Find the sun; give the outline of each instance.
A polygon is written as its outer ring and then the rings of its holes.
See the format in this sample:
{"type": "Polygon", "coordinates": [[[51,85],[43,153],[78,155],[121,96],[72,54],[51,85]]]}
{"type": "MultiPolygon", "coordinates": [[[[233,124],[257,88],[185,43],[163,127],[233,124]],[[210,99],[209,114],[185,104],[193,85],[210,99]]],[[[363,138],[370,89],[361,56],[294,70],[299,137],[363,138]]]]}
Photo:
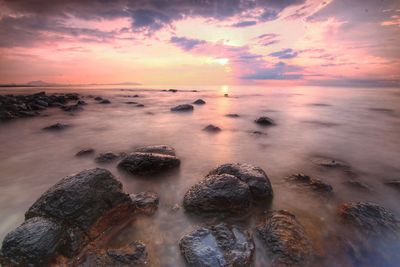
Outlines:
{"type": "Polygon", "coordinates": [[[229,63],[229,59],[227,58],[217,58],[216,57],[215,62],[221,65],[227,65],[229,63]]]}

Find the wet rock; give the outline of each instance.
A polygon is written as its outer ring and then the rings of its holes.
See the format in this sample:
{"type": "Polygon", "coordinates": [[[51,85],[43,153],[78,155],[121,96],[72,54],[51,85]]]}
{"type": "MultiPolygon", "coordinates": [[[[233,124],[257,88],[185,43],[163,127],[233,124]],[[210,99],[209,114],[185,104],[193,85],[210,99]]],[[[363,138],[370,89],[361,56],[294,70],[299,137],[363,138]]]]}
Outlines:
{"type": "Polygon", "coordinates": [[[107,99],[103,99],[99,101],[99,104],[110,104],[111,102],[111,101],[107,99]]]}
{"type": "Polygon", "coordinates": [[[320,156],[317,156],[312,159],[312,161],[313,163],[320,166],[328,168],[337,168],[346,169],[350,169],[350,166],[344,162],[340,160],[334,159],[329,158],[320,156]]]}
{"type": "Polygon", "coordinates": [[[95,150],[92,148],[87,148],[89,149],[85,149],[78,151],[80,152],[77,152],[75,156],[79,157],[84,156],[90,155],[94,154],[95,150]]]}
{"type": "Polygon", "coordinates": [[[176,89],[170,89],[167,91],[175,93],[179,91],[176,89]]]}
{"type": "Polygon", "coordinates": [[[173,147],[166,145],[153,145],[149,146],[137,147],[135,150],[135,152],[154,153],[168,155],[174,156],[176,155],[175,150],[173,147]]]}
{"type": "Polygon", "coordinates": [[[273,120],[267,117],[260,117],[256,119],[255,122],[256,123],[263,126],[271,126],[275,124],[273,120]]]}
{"type": "Polygon", "coordinates": [[[96,155],[95,162],[100,163],[107,163],[112,162],[120,158],[120,155],[116,154],[112,152],[105,152],[107,153],[102,153],[97,156],[96,155]]]}
{"type": "Polygon", "coordinates": [[[229,113],[231,114],[227,114],[224,116],[232,118],[236,118],[241,117],[239,115],[234,113],[229,113]]]}
{"type": "Polygon", "coordinates": [[[78,105],[87,105],[87,103],[83,100],[77,100],[79,101],[75,104],[78,105]]]}
{"type": "Polygon", "coordinates": [[[297,220],[294,215],[287,211],[281,210],[279,211],[273,211],[267,214],[266,218],[257,226],[257,231],[267,248],[268,253],[272,259],[271,266],[309,266],[313,257],[313,252],[310,239],[306,234],[302,225],[297,220]]]}
{"type": "Polygon", "coordinates": [[[220,224],[212,226],[203,227],[186,235],[180,240],[179,244],[181,252],[189,266],[207,266],[211,267],[218,266],[239,266],[241,267],[250,266],[254,247],[253,241],[247,232],[244,232],[234,226],[229,226],[225,224],[220,224]]]}
{"type": "Polygon", "coordinates": [[[208,125],[204,128],[203,127],[203,131],[212,132],[220,132],[221,130],[221,128],[217,126],[210,124],[208,125]]]}
{"type": "Polygon", "coordinates": [[[371,191],[370,187],[366,184],[358,180],[352,179],[349,180],[345,182],[344,183],[344,184],[355,189],[360,190],[367,191],[371,191]]]}
{"type": "Polygon", "coordinates": [[[248,185],[234,176],[226,173],[218,175],[209,175],[199,182],[191,187],[186,193],[183,200],[183,206],[187,211],[204,212],[225,212],[236,213],[244,211],[250,207],[251,193],[248,185]]]}
{"type": "Polygon", "coordinates": [[[136,107],[144,107],[146,105],[141,104],[137,104],[136,107]]]}
{"type": "Polygon", "coordinates": [[[105,266],[127,267],[130,266],[144,266],[147,262],[148,256],[145,245],[143,243],[135,241],[128,245],[124,247],[116,249],[99,249],[91,250],[87,252],[80,258],[76,264],[77,267],[105,266]]]}
{"type": "Polygon", "coordinates": [[[73,105],[65,105],[60,107],[63,111],[70,112],[80,111],[84,109],[80,106],[82,105],[75,104],[73,105]]]}
{"type": "Polygon", "coordinates": [[[136,209],[134,210],[139,210],[150,214],[154,213],[158,208],[159,200],[159,198],[157,194],[152,192],[142,192],[135,194],[131,194],[130,196],[132,203],[132,204],[136,209]]]}
{"type": "Polygon", "coordinates": [[[143,175],[156,173],[164,171],[170,169],[178,167],[180,165],[180,161],[177,157],[165,154],[151,153],[135,152],[130,154],[123,159],[119,162],[118,167],[132,174],[143,175]]]}
{"type": "Polygon", "coordinates": [[[266,173],[259,167],[254,166],[250,164],[244,163],[230,163],[221,165],[214,169],[209,172],[209,175],[213,175],[228,174],[232,175],[236,177],[248,185],[253,199],[257,200],[258,199],[269,198],[273,196],[272,186],[268,177],[266,173]]]}
{"type": "Polygon", "coordinates": [[[253,131],[250,133],[257,135],[268,135],[266,133],[259,131],[253,131]]]}
{"type": "Polygon", "coordinates": [[[389,236],[399,238],[400,236],[400,220],[392,212],[385,208],[376,204],[368,202],[349,202],[343,204],[339,206],[338,212],[343,221],[351,225],[357,229],[362,233],[368,236],[389,236]]]}
{"type": "Polygon", "coordinates": [[[44,266],[48,264],[54,254],[63,242],[64,234],[64,230],[61,224],[56,223],[48,219],[40,217],[35,217],[25,221],[24,223],[11,232],[4,238],[1,252],[4,259],[2,263],[5,266],[44,266]]]}
{"type": "Polygon", "coordinates": [[[193,111],[194,107],[192,105],[188,104],[184,104],[176,106],[172,108],[171,107],[171,111],[176,112],[182,112],[189,111],[193,111]]]}
{"type": "Polygon", "coordinates": [[[133,101],[124,102],[127,104],[135,104],[135,105],[139,103],[133,101]]]}
{"type": "Polygon", "coordinates": [[[400,180],[392,180],[384,182],[384,184],[398,190],[400,190],[400,180]]]}
{"type": "Polygon", "coordinates": [[[14,117],[10,112],[6,111],[1,111],[0,109],[0,121],[4,121],[13,119],[14,117]]]}
{"type": "Polygon", "coordinates": [[[224,96],[225,97],[229,97],[229,94],[225,93],[224,96]]]}
{"type": "Polygon", "coordinates": [[[206,104],[206,102],[202,99],[197,99],[197,100],[193,102],[193,104],[200,105],[206,104]]]}
{"type": "Polygon", "coordinates": [[[325,192],[333,192],[333,190],[332,186],[326,183],[319,179],[313,178],[309,176],[304,174],[298,173],[299,174],[294,174],[288,177],[287,176],[287,180],[298,183],[303,184],[310,187],[311,188],[316,191],[325,192]]]}
{"type": "Polygon", "coordinates": [[[103,100],[103,98],[99,96],[98,96],[94,98],[94,100],[99,101],[103,100]]]}
{"type": "Polygon", "coordinates": [[[54,124],[43,128],[43,130],[50,131],[60,131],[65,129],[71,126],[67,125],[69,124],[56,123],[54,124]]]}

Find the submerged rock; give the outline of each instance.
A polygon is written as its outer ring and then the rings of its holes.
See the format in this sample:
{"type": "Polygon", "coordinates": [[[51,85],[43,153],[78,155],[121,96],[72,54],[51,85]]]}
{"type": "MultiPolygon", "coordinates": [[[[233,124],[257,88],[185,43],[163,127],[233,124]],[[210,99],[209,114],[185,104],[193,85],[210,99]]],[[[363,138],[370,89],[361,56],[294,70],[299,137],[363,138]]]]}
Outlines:
{"type": "Polygon", "coordinates": [[[266,173],[259,167],[254,166],[250,164],[244,163],[230,163],[221,165],[214,169],[209,172],[209,175],[220,174],[229,174],[234,176],[246,183],[249,187],[251,194],[254,199],[259,199],[272,197],[273,193],[272,186],[268,177],[266,173]]]}
{"type": "Polygon", "coordinates": [[[297,220],[294,215],[287,211],[281,210],[279,211],[273,211],[267,214],[266,218],[257,227],[257,231],[267,248],[269,254],[272,260],[271,266],[309,266],[313,257],[313,252],[310,239],[306,234],[302,225],[297,220]]]}
{"type": "Polygon", "coordinates": [[[157,173],[166,170],[178,167],[180,165],[180,161],[177,157],[170,155],[166,154],[150,153],[139,152],[135,152],[130,154],[123,159],[119,162],[118,167],[132,174],[142,175],[149,174],[157,173]]]}
{"type": "Polygon", "coordinates": [[[324,167],[329,168],[337,168],[346,169],[350,169],[350,166],[344,162],[340,160],[334,159],[329,158],[320,156],[317,156],[312,159],[312,160],[314,164],[324,167]]]}
{"type": "Polygon", "coordinates": [[[400,190],[400,180],[392,180],[384,182],[384,184],[398,190],[400,190]]]}
{"type": "Polygon", "coordinates": [[[350,179],[350,180],[344,182],[344,184],[355,189],[365,191],[371,191],[370,187],[366,184],[358,180],[354,179],[350,179]]]}
{"type": "Polygon", "coordinates": [[[100,163],[107,163],[112,162],[116,160],[121,156],[112,152],[105,152],[107,153],[102,153],[97,156],[96,155],[95,162],[100,163]]]}
{"type": "Polygon", "coordinates": [[[206,102],[202,99],[197,99],[197,100],[193,102],[193,104],[200,105],[206,104],[206,102]]]}
{"type": "Polygon", "coordinates": [[[287,176],[287,180],[306,185],[312,188],[313,190],[323,192],[333,192],[333,190],[332,186],[326,183],[319,179],[313,178],[309,176],[304,174],[298,173],[299,174],[294,174],[288,177],[287,176]]]}
{"type": "Polygon", "coordinates": [[[87,148],[89,149],[85,149],[78,151],[80,152],[77,152],[75,156],[79,157],[81,156],[85,156],[94,154],[95,150],[92,148],[87,148]]]}
{"type": "Polygon", "coordinates": [[[271,119],[267,117],[260,117],[256,119],[255,122],[256,123],[263,126],[270,126],[275,125],[274,121],[271,119]]]}
{"type": "Polygon", "coordinates": [[[173,147],[166,145],[153,145],[149,146],[146,146],[138,147],[134,150],[137,152],[154,153],[168,155],[174,156],[176,155],[175,150],[173,147]]]}
{"type": "Polygon", "coordinates": [[[68,257],[76,255],[82,247],[105,231],[109,226],[118,223],[132,212],[133,208],[130,196],[122,192],[122,184],[114,178],[110,172],[104,169],[97,168],[83,171],[75,175],[65,177],[45,192],[29,209],[25,215],[25,222],[15,230],[9,233],[5,239],[1,250],[2,262],[5,266],[14,265],[42,266],[54,259],[60,253],[68,257]]]}
{"type": "Polygon", "coordinates": [[[247,232],[243,232],[234,226],[229,226],[225,224],[220,224],[212,226],[203,227],[188,234],[182,237],[179,243],[181,252],[189,266],[202,266],[206,267],[223,266],[238,266],[243,267],[250,266],[254,247],[253,241],[247,232]]]}
{"type": "Polygon", "coordinates": [[[241,117],[239,115],[234,113],[229,113],[231,114],[227,114],[224,116],[232,118],[236,118],[241,117]]]}
{"type": "Polygon", "coordinates": [[[135,241],[128,245],[124,247],[115,249],[96,249],[87,251],[83,256],[79,258],[75,266],[79,267],[102,266],[114,266],[118,267],[139,266],[143,266],[147,264],[148,256],[145,245],[143,243],[135,241]]]}
{"type": "Polygon", "coordinates": [[[99,104],[110,104],[111,102],[111,101],[107,99],[103,99],[99,101],[99,104]]]}
{"type": "Polygon", "coordinates": [[[353,226],[363,233],[369,236],[389,236],[399,238],[400,236],[400,220],[392,212],[385,208],[376,204],[367,202],[349,202],[343,204],[339,206],[338,212],[343,221],[353,226]]]}
{"type": "Polygon", "coordinates": [[[203,131],[212,132],[220,132],[221,130],[221,128],[217,126],[210,124],[208,125],[204,128],[203,127],[203,131]]]}
{"type": "Polygon", "coordinates": [[[176,112],[193,111],[194,107],[192,105],[188,104],[183,104],[181,105],[176,106],[172,108],[171,107],[171,111],[176,112]]]}
{"type": "Polygon", "coordinates": [[[138,210],[151,214],[155,212],[158,208],[159,200],[159,198],[157,194],[152,192],[142,192],[135,194],[131,194],[130,196],[133,206],[138,210]]]}
{"type": "Polygon", "coordinates": [[[226,173],[218,175],[209,175],[189,189],[186,193],[183,200],[183,206],[187,211],[210,212],[227,212],[236,213],[244,211],[250,207],[251,193],[248,185],[236,177],[226,173]]]}
{"type": "Polygon", "coordinates": [[[43,130],[50,131],[58,131],[63,130],[69,127],[69,125],[68,124],[56,123],[54,124],[43,128],[43,130]]]}

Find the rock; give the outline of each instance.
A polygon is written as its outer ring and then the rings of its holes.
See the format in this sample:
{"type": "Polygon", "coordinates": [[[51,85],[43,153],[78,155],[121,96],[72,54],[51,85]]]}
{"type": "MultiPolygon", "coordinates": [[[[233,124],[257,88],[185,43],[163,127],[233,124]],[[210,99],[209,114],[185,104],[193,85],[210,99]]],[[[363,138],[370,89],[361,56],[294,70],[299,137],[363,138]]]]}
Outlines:
{"type": "Polygon", "coordinates": [[[153,145],[149,146],[137,147],[135,150],[135,152],[154,153],[168,155],[174,156],[176,155],[175,150],[173,147],[166,145],[153,145]]]}
{"type": "Polygon", "coordinates": [[[77,100],[79,101],[75,104],[78,105],[87,105],[87,103],[83,100],[77,100]]]}
{"type": "Polygon", "coordinates": [[[250,133],[257,135],[268,135],[266,133],[259,131],[253,131],[250,133]]]}
{"type": "Polygon", "coordinates": [[[346,184],[348,186],[353,188],[356,189],[370,192],[371,190],[368,185],[358,180],[352,179],[349,180],[343,183],[346,184]]]}
{"type": "Polygon", "coordinates": [[[137,104],[136,107],[144,107],[144,105],[142,104],[137,104]]]}
{"type": "Polygon", "coordinates": [[[400,180],[392,180],[384,182],[384,184],[398,190],[400,190],[400,180]]]}
{"type": "Polygon", "coordinates": [[[135,104],[135,105],[139,103],[133,101],[124,102],[127,104],[135,104]]]}
{"type": "Polygon", "coordinates": [[[344,162],[339,160],[320,156],[317,156],[312,159],[312,161],[313,163],[320,166],[328,168],[339,168],[347,170],[350,169],[350,166],[344,162]]]}
{"type": "Polygon", "coordinates": [[[175,93],[179,91],[176,89],[170,89],[167,91],[175,93]]]}
{"type": "Polygon", "coordinates": [[[333,190],[332,186],[326,183],[319,179],[313,178],[309,176],[304,174],[298,173],[299,174],[294,174],[288,177],[287,176],[287,180],[303,184],[312,188],[313,190],[323,192],[333,192],[333,190]]]}
{"type": "Polygon", "coordinates": [[[118,167],[132,174],[142,175],[158,173],[166,170],[178,167],[180,165],[180,161],[177,157],[165,154],[151,153],[135,152],[130,154],[119,162],[118,167]]]}
{"type": "Polygon", "coordinates": [[[273,196],[272,186],[268,177],[266,173],[259,167],[254,166],[250,164],[244,163],[230,163],[221,165],[214,169],[209,172],[209,175],[222,174],[228,174],[232,175],[236,177],[248,185],[253,199],[257,200],[258,199],[269,198],[273,196]]]}
{"type": "Polygon", "coordinates": [[[69,127],[69,125],[67,124],[58,123],[51,125],[43,128],[43,130],[50,131],[58,131],[63,130],[69,127]]]}
{"type": "Polygon", "coordinates": [[[179,243],[181,252],[189,266],[207,266],[211,267],[218,266],[238,266],[243,267],[250,266],[254,247],[253,241],[247,232],[243,232],[234,226],[229,226],[225,224],[220,224],[207,227],[203,227],[188,234],[182,237],[179,243]]]}
{"type": "Polygon", "coordinates": [[[148,256],[145,245],[143,243],[135,241],[128,245],[122,248],[115,249],[99,249],[91,250],[87,252],[80,258],[76,264],[77,267],[105,266],[125,267],[132,266],[142,266],[146,265],[148,256]]]}
{"type": "Polygon", "coordinates": [[[257,231],[266,246],[272,261],[270,266],[309,266],[313,257],[313,252],[310,239],[306,234],[302,225],[297,220],[294,215],[287,211],[281,210],[279,211],[273,211],[268,213],[266,217],[257,227],[257,231]]]}
{"type": "Polygon", "coordinates": [[[87,148],[89,149],[85,149],[78,151],[80,152],[77,152],[75,156],[79,157],[81,156],[85,156],[94,154],[95,150],[92,148],[87,148]]]}
{"type": "Polygon", "coordinates": [[[194,107],[192,105],[188,104],[183,104],[181,105],[176,106],[172,108],[171,107],[171,111],[176,112],[193,111],[194,107]]]}
{"type": "Polygon", "coordinates": [[[136,98],[140,96],[136,94],[132,96],[132,97],[136,98]]]}
{"type": "Polygon", "coordinates": [[[134,210],[139,210],[150,214],[154,213],[158,208],[159,200],[159,198],[157,194],[152,192],[142,192],[135,194],[131,194],[130,197],[133,205],[136,209],[134,210]]]}
{"type": "Polygon", "coordinates": [[[224,96],[225,97],[229,97],[229,94],[225,93],[224,96]]]}
{"type": "Polygon", "coordinates": [[[206,104],[206,102],[202,99],[197,99],[197,100],[193,102],[193,104],[200,105],[206,104]]]}
{"type": "Polygon", "coordinates": [[[103,100],[103,98],[98,96],[94,98],[94,100],[99,101],[103,100]]]}
{"type": "Polygon", "coordinates": [[[71,112],[80,111],[84,109],[80,106],[82,105],[75,104],[73,105],[66,105],[59,107],[64,111],[71,112]]]}
{"type": "Polygon", "coordinates": [[[99,101],[99,104],[109,104],[112,102],[110,100],[106,99],[101,99],[103,100],[99,101]]]}
{"type": "Polygon", "coordinates": [[[203,131],[212,132],[220,132],[221,130],[221,128],[217,126],[210,124],[204,128],[203,127],[203,131]]]}
{"type": "Polygon", "coordinates": [[[186,193],[183,200],[183,206],[187,211],[204,212],[223,212],[238,213],[247,210],[250,206],[251,195],[249,187],[246,183],[240,180],[236,177],[226,173],[218,175],[209,175],[199,182],[191,187],[186,193]]]}
{"type": "Polygon", "coordinates": [[[232,118],[236,118],[241,117],[239,115],[234,113],[229,113],[231,114],[227,114],[224,116],[232,118]]]}
{"type": "Polygon", "coordinates": [[[256,123],[263,126],[271,126],[275,124],[273,120],[267,117],[260,117],[256,119],[255,122],[256,123]]]}
{"type": "Polygon", "coordinates": [[[1,111],[0,109],[0,121],[4,121],[13,119],[14,117],[10,112],[6,111],[1,111]]]}
{"type": "Polygon", "coordinates": [[[119,155],[112,152],[105,152],[107,153],[102,153],[97,156],[96,155],[95,162],[100,163],[107,163],[112,162],[116,160],[120,157],[119,155]]]}
{"type": "Polygon", "coordinates": [[[400,220],[392,212],[385,208],[373,203],[367,202],[349,202],[343,204],[338,207],[338,212],[343,221],[351,225],[367,236],[377,236],[381,237],[383,236],[400,237],[400,220]]]}
{"type": "Polygon", "coordinates": [[[4,238],[1,252],[4,259],[3,266],[44,266],[48,264],[54,254],[63,242],[64,234],[64,230],[61,224],[56,223],[48,219],[40,217],[35,217],[27,220],[21,225],[11,232],[4,238]]]}

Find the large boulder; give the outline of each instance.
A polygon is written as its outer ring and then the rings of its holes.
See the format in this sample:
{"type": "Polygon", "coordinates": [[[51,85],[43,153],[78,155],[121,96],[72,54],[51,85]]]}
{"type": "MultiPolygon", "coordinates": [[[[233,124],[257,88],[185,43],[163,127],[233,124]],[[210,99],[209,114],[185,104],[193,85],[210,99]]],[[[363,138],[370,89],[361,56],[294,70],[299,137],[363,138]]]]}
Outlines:
{"type": "Polygon", "coordinates": [[[146,146],[138,147],[135,149],[135,153],[136,152],[153,153],[169,155],[174,156],[176,155],[175,150],[173,147],[166,145],[152,145],[150,146],[146,146]]]}
{"type": "Polygon", "coordinates": [[[249,187],[246,183],[234,176],[229,174],[221,174],[219,175],[209,175],[189,189],[186,193],[183,200],[183,205],[187,211],[212,212],[228,212],[237,213],[248,209],[250,205],[251,195],[249,187]]]}
{"type": "Polygon", "coordinates": [[[232,175],[236,177],[248,185],[252,196],[255,199],[259,199],[271,197],[273,196],[273,192],[271,184],[267,175],[261,168],[245,163],[230,163],[228,164],[224,164],[210,171],[208,175],[221,174],[228,174],[232,175]]]}
{"type": "Polygon", "coordinates": [[[118,167],[129,173],[139,175],[143,175],[157,173],[166,170],[175,168],[180,165],[180,160],[176,157],[171,155],[155,153],[149,153],[135,152],[128,155],[118,163],[118,167]]]}
{"type": "Polygon", "coordinates": [[[216,266],[242,266],[240,267],[250,266],[254,247],[253,241],[247,232],[243,232],[239,229],[233,226],[229,226],[225,224],[219,224],[213,226],[203,227],[184,236],[179,242],[180,250],[189,266],[213,267],[216,266]]]}
{"type": "Polygon", "coordinates": [[[273,211],[267,214],[266,218],[257,226],[257,232],[265,244],[272,261],[270,266],[308,266],[311,264],[313,252],[310,239],[306,234],[302,225],[297,220],[294,215],[286,211],[281,210],[279,211],[273,211]]]}

